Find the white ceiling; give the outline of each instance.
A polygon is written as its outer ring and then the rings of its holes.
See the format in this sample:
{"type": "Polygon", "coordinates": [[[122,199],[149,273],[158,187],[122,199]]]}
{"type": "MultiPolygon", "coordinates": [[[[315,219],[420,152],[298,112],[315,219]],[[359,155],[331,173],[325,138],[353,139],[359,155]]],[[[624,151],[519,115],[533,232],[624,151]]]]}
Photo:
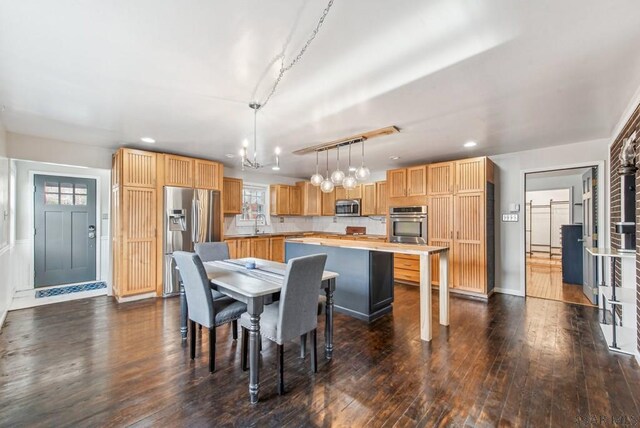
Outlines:
{"type": "MultiPolygon", "coordinates": [[[[259,153],[266,162],[277,145],[283,149],[281,175],[305,176],[311,173],[316,157],[291,155],[292,150],[387,125],[397,125],[402,133],[368,142],[368,163],[374,171],[399,165],[471,155],[494,154],[608,137],[640,83],[640,3],[636,0],[545,0],[527,1],[499,0],[337,0],[320,33],[297,67],[287,74],[270,103],[258,116],[259,153]],[[470,138],[479,142],[475,150],[462,149],[462,144],[470,138]],[[402,158],[391,162],[391,154],[402,158]]],[[[232,166],[236,160],[225,159],[225,153],[237,153],[242,140],[252,135],[252,113],[247,103],[265,98],[278,71],[272,61],[284,47],[287,61],[299,50],[325,6],[325,0],[217,1],[207,0],[155,1],[0,0],[0,103],[6,107],[1,117],[8,131],[115,148],[123,144],[139,146],[142,135],[156,138],[155,149],[219,159],[232,166]]]]}

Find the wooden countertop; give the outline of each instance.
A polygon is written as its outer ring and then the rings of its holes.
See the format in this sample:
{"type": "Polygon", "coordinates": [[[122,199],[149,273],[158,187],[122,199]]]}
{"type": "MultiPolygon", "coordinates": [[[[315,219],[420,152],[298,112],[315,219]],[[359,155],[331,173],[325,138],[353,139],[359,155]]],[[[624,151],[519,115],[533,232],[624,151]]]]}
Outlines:
{"type": "Polygon", "coordinates": [[[266,237],[278,237],[301,236],[308,236],[310,237],[314,235],[323,236],[331,236],[342,237],[342,239],[352,236],[357,239],[377,239],[379,240],[386,239],[386,235],[374,235],[370,234],[354,235],[348,235],[340,233],[324,232],[303,231],[301,232],[274,232],[255,234],[244,234],[224,235],[224,239],[244,239],[266,237]]]}
{"type": "Polygon", "coordinates": [[[319,238],[307,237],[305,238],[288,238],[286,242],[298,243],[336,247],[389,252],[403,254],[411,254],[416,255],[427,254],[432,254],[449,251],[449,247],[440,247],[424,245],[418,245],[391,243],[371,241],[361,240],[337,239],[319,238]]]}

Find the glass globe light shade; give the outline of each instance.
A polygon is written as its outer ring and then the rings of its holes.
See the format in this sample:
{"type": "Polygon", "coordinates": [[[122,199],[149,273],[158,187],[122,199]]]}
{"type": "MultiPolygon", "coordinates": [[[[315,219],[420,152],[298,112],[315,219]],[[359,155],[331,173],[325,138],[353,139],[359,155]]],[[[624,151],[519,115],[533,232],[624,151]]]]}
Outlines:
{"type": "Polygon", "coordinates": [[[345,173],[337,168],[331,175],[331,180],[334,184],[338,185],[342,184],[343,181],[345,177],[345,173]]]}
{"type": "Polygon", "coordinates": [[[355,175],[358,181],[363,181],[367,179],[368,179],[370,175],[370,169],[363,165],[356,170],[355,175]]]}
{"type": "Polygon", "coordinates": [[[318,173],[316,173],[311,176],[310,181],[312,185],[317,186],[321,185],[324,179],[322,175],[318,173]]]}
{"type": "Polygon", "coordinates": [[[334,189],[334,183],[328,178],[323,181],[322,182],[320,186],[321,191],[325,193],[331,193],[334,189]]]}
{"type": "Polygon", "coordinates": [[[355,188],[357,184],[357,180],[354,176],[350,175],[343,180],[343,185],[345,189],[350,190],[354,189],[355,188]]]}

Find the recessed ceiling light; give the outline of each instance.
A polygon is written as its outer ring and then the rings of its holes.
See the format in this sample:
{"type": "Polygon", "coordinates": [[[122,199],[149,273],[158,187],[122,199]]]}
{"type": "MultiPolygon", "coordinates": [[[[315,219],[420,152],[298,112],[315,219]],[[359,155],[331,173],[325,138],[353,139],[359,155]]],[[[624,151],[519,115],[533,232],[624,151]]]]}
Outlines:
{"type": "Polygon", "coordinates": [[[277,171],[281,170],[280,169],[280,167],[278,166],[274,166],[273,165],[272,170],[277,171]]]}
{"type": "Polygon", "coordinates": [[[400,156],[390,156],[389,159],[393,160],[397,160],[400,159],[400,156]]]}
{"type": "Polygon", "coordinates": [[[229,153],[228,153],[224,155],[228,158],[234,158],[235,156],[235,154],[229,153]]]}
{"type": "Polygon", "coordinates": [[[142,137],[140,140],[145,143],[149,143],[151,144],[156,142],[156,140],[150,137],[142,137]]]}
{"type": "Polygon", "coordinates": [[[466,148],[471,148],[476,146],[478,144],[474,141],[468,141],[462,145],[466,148]]]}

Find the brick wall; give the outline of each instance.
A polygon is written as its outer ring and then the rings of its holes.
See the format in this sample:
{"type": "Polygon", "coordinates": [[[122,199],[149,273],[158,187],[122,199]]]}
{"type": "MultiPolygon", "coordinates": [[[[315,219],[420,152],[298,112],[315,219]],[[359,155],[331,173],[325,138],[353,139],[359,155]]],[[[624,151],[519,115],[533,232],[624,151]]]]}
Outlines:
{"type": "MultiPolygon", "coordinates": [[[[623,140],[628,137],[635,131],[640,131],[640,104],[638,106],[614,142],[611,147],[610,156],[611,161],[610,170],[610,210],[611,232],[611,244],[612,248],[620,248],[620,239],[618,234],[616,234],[613,225],[614,223],[620,221],[620,181],[617,171],[620,165],[619,156],[622,146],[623,140]]],[[[636,175],[636,292],[637,307],[636,314],[636,318],[638,330],[637,345],[638,351],[640,351],[640,170],[636,175]]],[[[619,266],[614,273],[617,285],[620,283],[620,271],[619,266]]],[[[636,165],[640,167],[640,156],[636,156],[636,165]]],[[[636,150],[640,152],[640,144],[636,144],[636,150]]]]}

